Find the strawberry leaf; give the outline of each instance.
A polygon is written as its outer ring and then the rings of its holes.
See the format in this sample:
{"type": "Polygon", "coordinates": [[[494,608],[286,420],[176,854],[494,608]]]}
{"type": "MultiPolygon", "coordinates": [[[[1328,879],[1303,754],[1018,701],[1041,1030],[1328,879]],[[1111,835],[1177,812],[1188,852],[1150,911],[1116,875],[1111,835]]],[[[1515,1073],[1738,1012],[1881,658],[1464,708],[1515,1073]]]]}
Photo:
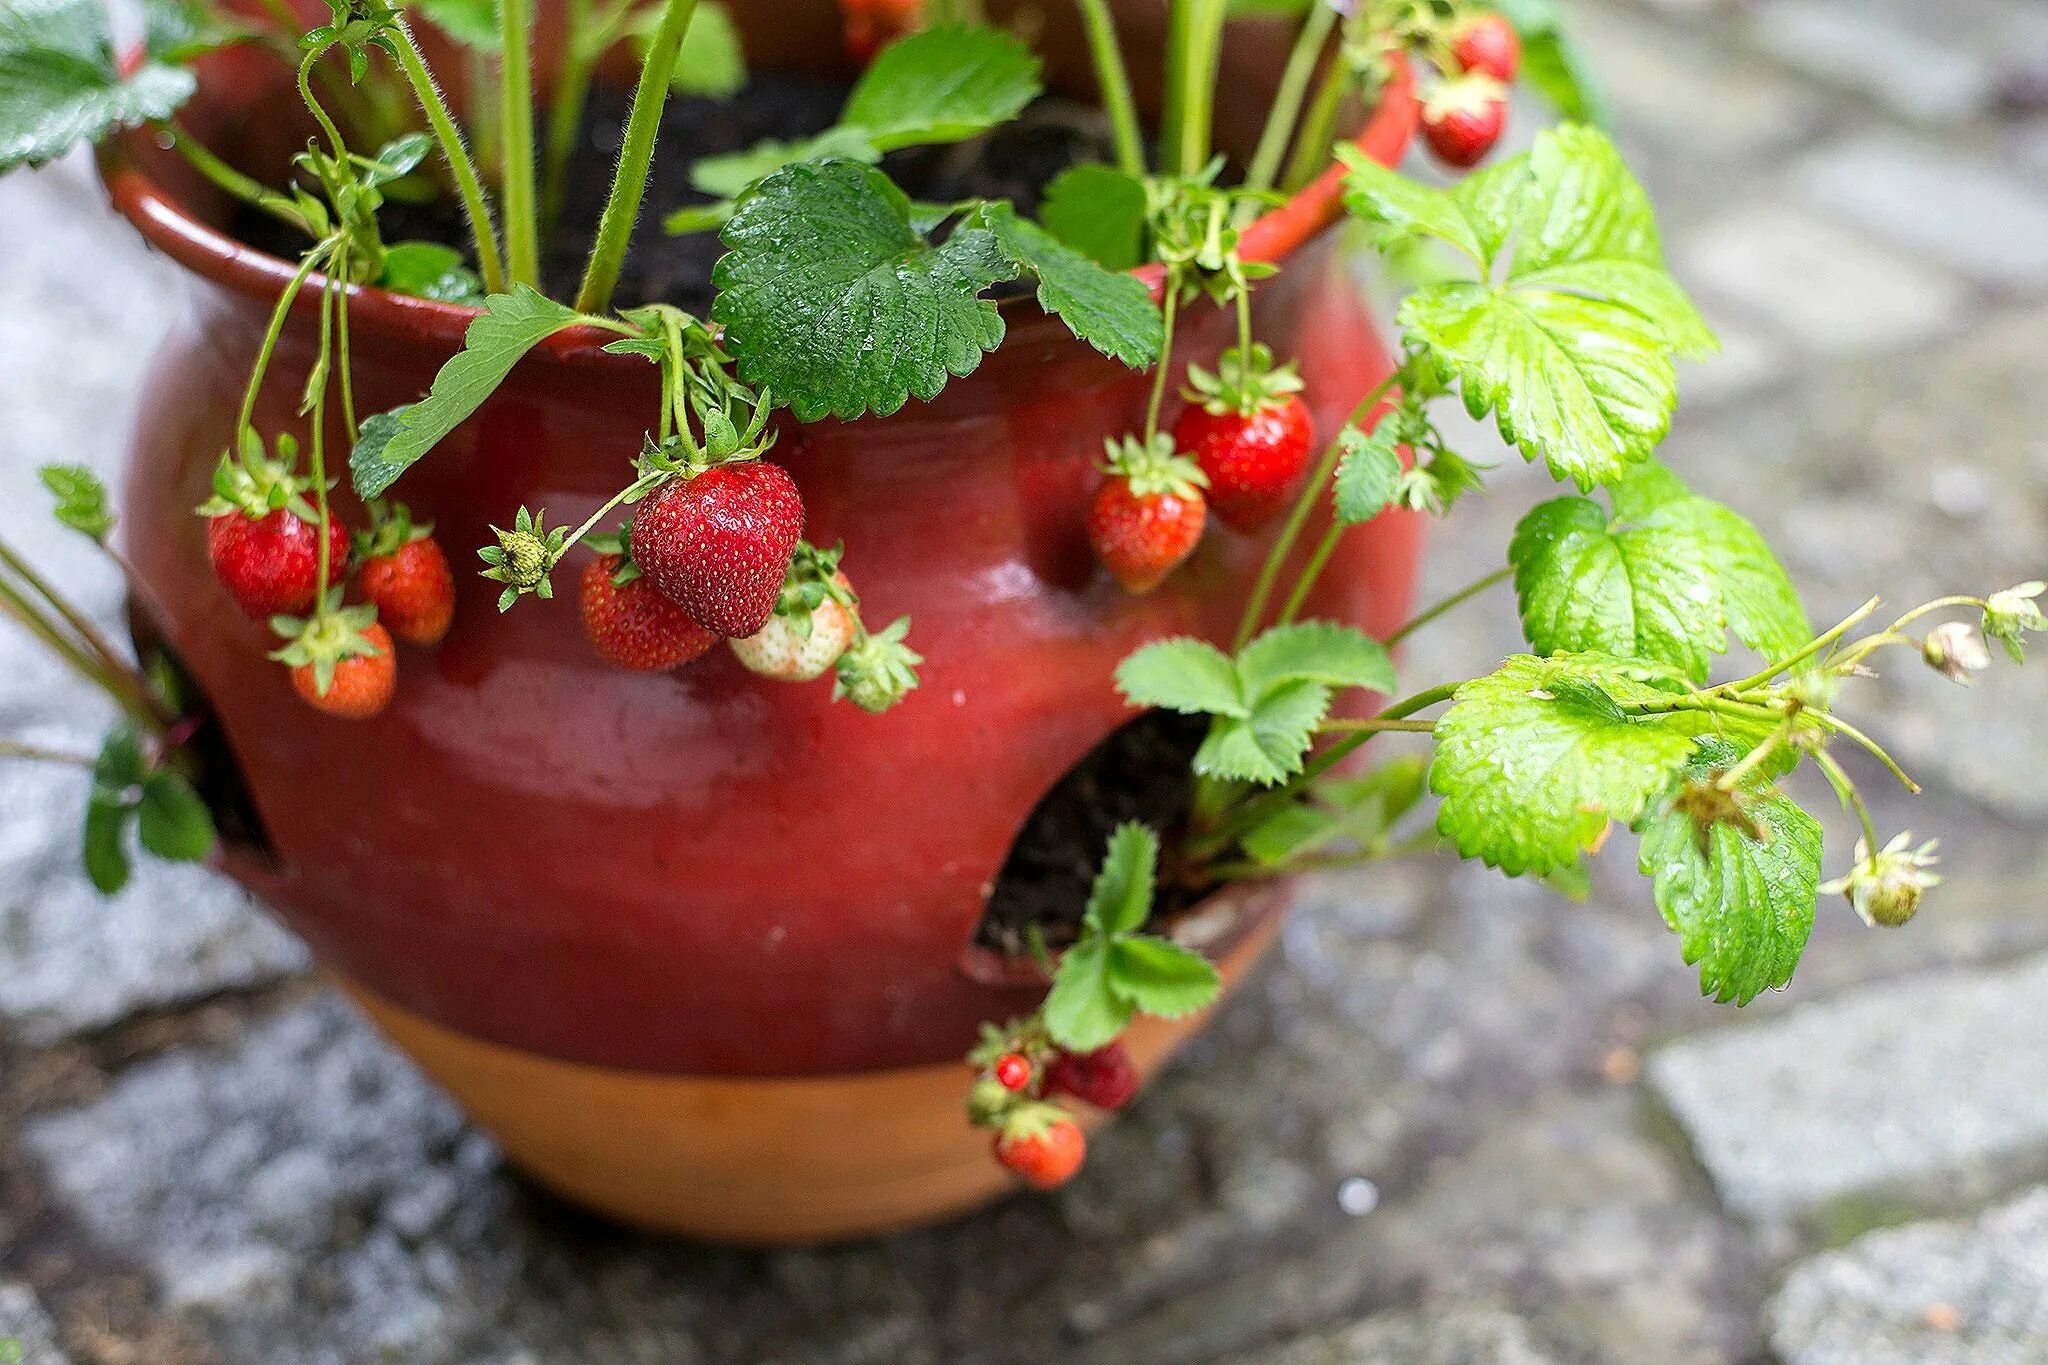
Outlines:
{"type": "Polygon", "coordinates": [[[785,166],[752,191],[722,231],[728,250],[715,267],[714,282],[721,291],[713,309],[743,380],[789,403],[800,420],[893,413],[912,396],[929,400],[954,376],[970,373],[1003,339],[1005,324],[981,290],[1016,273],[989,231],[966,226],[935,247],[913,230],[908,199],[885,175],[870,167],[843,160],[785,166]]]}
{"type": "Polygon", "coordinates": [[[1037,295],[1041,308],[1060,317],[1074,334],[1108,356],[1132,368],[1145,369],[1158,362],[1165,341],[1163,317],[1145,285],[1132,274],[1106,269],[1084,254],[1061,242],[1043,228],[1018,216],[1007,202],[984,203],[971,220],[992,232],[999,250],[1019,272],[1035,275],[1039,283],[1037,295]]]}
{"type": "Polygon", "coordinates": [[[10,0],[0,7],[0,172],[48,161],[80,142],[95,142],[116,130],[167,117],[190,97],[197,85],[193,73],[151,57],[126,77],[116,67],[105,7],[97,0],[10,0]]]}
{"type": "Polygon", "coordinates": [[[1128,1024],[1134,1008],[1111,990],[1108,975],[1110,943],[1106,938],[1088,937],[1062,955],[1052,988],[1044,1001],[1043,1014],[1048,1032],[1058,1044],[1076,1051],[1091,1051],[1112,1041],[1128,1024]]]}
{"type": "Polygon", "coordinates": [[[60,523],[98,542],[104,542],[116,523],[103,482],[92,470],[82,465],[46,465],[38,471],[42,483],[57,499],[54,514],[60,523]]]}
{"type": "Polygon", "coordinates": [[[210,0],[143,0],[145,28],[144,50],[153,59],[171,64],[188,62],[210,51],[248,39],[255,31],[227,14],[210,0]]]}
{"type": "Polygon", "coordinates": [[[406,471],[486,401],[524,355],[545,338],[583,320],[578,313],[522,284],[509,293],[488,296],[482,313],[468,325],[463,349],[440,368],[425,399],[367,420],[350,458],[355,490],[363,498],[381,496],[406,471]]]}
{"type": "Polygon", "coordinates": [[[1213,645],[1191,638],[1177,638],[1146,645],[1123,660],[1116,671],[1116,684],[1132,705],[1159,707],[1183,713],[1242,716],[1248,713],[1239,685],[1236,664],[1213,645]]]}
{"type": "Polygon", "coordinates": [[[420,298],[469,305],[482,305],[486,297],[478,275],[465,265],[462,254],[455,249],[439,243],[424,241],[407,241],[393,244],[387,248],[381,273],[376,283],[379,287],[420,298]]]}
{"type": "Polygon", "coordinates": [[[1375,243],[1383,249],[1405,239],[1432,237],[1447,243],[1483,267],[1492,255],[1482,242],[1479,229],[1454,192],[1423,185],[1375,161],[1353,145],[1341,144],[1336,150],[1337,157],[1348,168],[1344,183],[1346,207],[1356,216],[1379,229],[1375,243]]]}
{"type": "Polygon", "coordinates": [[[1240,653],[1237,666],[1244,694],[1260,700],[1282,685],[1303,679],[1336,688],[1358,687],[1387,693],[1395,686],[1395,674],[1386,648],[1355,627],[1324,621],[1310,621],[1272,627],[1248,643],[1240,653]]]}
{"type": "Polygon", "coordinates": [[[1113,167],[1093,163],[1074,166],[1056,176],[1045,188],[1040,216],[1045,228],[1056,238],[1109,270],[1129,270],[1142,262],[1148,197],[1144,181],[1113,167]]]}
{"type": "Polygon", "coordinates": [[[1107,989],[1116,997],[1139,1012],[1164,1018],[1179,1018],[1209,1005],[1220,991],[1220,978],[1214,966],[1200,955],[1161,937],[1132,935],[1111,943],[1105,971],[1107,989]]]}
{"type": "Polygon", "coordinates": [[[204,860],[211,852],[215,842],[215,827],[210,810],[186,778],[170,769],[157,769],[144,778],[138,810],[140,843],[150,853],[165,860],[190,862],[204,860]]]}
{"type": "Polygon", "coordinates": [[[1247,717],[1218,716],[1193,759],[1193,766],[1200,775],[1274,785],[1301,770],[1316,727],[1327,712],[1332,697],[1329,687],[1305,678],[1284,682],[1258,699],[1247,717]]]}
{"type": "Polygon", "coordinates": [[[941,24],[893,43],[879,53],[852,91],[839,122],[865,130],[881,151],[914,145],[957,141],[980,134],[1014,116],[1040,92],[1039,61],[1022,41],[994,27],[941,24]]]}
{"type": "Polygon", "coordinates": [[[1093,884],[1083,923],[1097,933],[1111,936],[1132,932],[1143,925],[1150,912],[1153,901],[1159,844],[1157,836],[1149,827],[1129,821],[1119,826],[1111,836],[1105,857],[1093,884]]]}
{"type": "Polygon", "coordinates": [[[1811,634],[1793,585],[1759,533],[1746,520],[1719,503],[1692,494],[1662,467],[1650,464],[1611,490],[1619,521],[1589,499],[1569,496],[1540,504],[1523,518],[1509,547],[1526,637],[1540,654],[1594,650],[1670,663],[1697,682],[1705,680],[1715,655],[1726,651],[1729,632],[1766,657],[1781,657],[1797,649],[1811,634]]]}
{"type": "Polygon", "coordinates": [[[502,35],[498,16],[496,0],[414,0],[413,7],[438,29],[461,45],[479,53],[494,54],[502,51],[502,35]]]}
{"type": "Polygon", "coordinates": [[[1383,418],[1369,434],[1354,426],[1345,426],[1339,437],[1342,453],[1334,484],[1335,515],[1342,524],[1357,524],[1370,520],[1392,503],[1399,491],[1403,472],[1394,423],[1383,418]]]}

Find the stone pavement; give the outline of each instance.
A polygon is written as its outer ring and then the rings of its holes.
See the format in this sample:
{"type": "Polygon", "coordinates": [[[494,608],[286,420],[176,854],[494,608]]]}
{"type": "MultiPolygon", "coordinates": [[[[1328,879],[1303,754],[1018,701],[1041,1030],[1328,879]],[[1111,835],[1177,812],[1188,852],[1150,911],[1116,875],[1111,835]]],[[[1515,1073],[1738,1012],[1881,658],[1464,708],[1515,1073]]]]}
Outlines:
{"type": "MultiPolygon", "coordinates": [[[[1930,788],[1918,801],[1881,792],[1880,825],[1942,836],[1950,876],[1909,930],[1875,934],[1831,903],[1791,991],[1738,1012],[1702,1002],[1622,851],[1583,904],[1458,866],[1410,865],[1316,883],[1272,962],[1098,1148],[1070,1190],[865,1246],[756,1254],[668,1244],[599,1226],[521,1185],[451,1107],[306,975],[304,951],[206,874],[151,871],[113,905],[97,904],[73,870],[76,777],[0,768],[0,1339],[17,1337],[28,1365],[344,1365],[385,1360],[432,1365],[1202,1365],[2029,1365],[2048,1352],[2048,855],[2037,835],[2048,809],[2048,673],[1995,671],[1969,696],[1912,669],[1873,685],[1905,715],[1885,728],[1930,788]]],[[[1669,457],[1695,484],[1748,510],[1782,548],[1821,618],[1881,587],[1894,601],[2036,577],[2048,538],[2048,9],[2027,0],[1584,0],[1570,7],[1610,84],[1622,138],[1662,203],[1672,258],[1722,330],[1728,357],[1690,373],[1669,457]]],[[[115,466],[139,369],[178,305],[172,270],[143,256],[75,163],[0,184],[0,522],[105,615],[117,610],[114,582],[43,520],[30,465],[57,456],[115,466]]],[[[0,723],[32,739],[86,744],[104,718],[14,634],[0,631],[0,723]]],[[[1515,517],[1550,486],[1512,461],[1433,543],[1429,587],[1445,591],[1492,564],[1515,517]]],[[[1471,671],[1513,647],[1509,604],[1496,596],[1414,642],[1414,671],[1471,671]]],[[[1831,866],[1850,841],[1832,824],[1831,866]]]]}

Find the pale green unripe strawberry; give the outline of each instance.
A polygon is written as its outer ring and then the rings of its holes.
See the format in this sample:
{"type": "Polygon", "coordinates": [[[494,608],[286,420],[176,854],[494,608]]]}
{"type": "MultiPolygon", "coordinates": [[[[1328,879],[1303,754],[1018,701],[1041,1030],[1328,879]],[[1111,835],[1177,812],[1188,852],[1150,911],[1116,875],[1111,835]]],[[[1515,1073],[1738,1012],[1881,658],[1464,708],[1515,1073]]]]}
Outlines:
{"type": "MultiPolygon", "coordinates": [[[[751,672],[783,682],[808,682],[824,675],[853,642],[856,633],[853,612],[838,598],[827,597],[810,610],[807,619],[775,614],[764,628],[752,636],[728,641],[734,654],[751,672]]],[[[836,581],[843,587],[846,582],[842,574],[836,581]]]]}

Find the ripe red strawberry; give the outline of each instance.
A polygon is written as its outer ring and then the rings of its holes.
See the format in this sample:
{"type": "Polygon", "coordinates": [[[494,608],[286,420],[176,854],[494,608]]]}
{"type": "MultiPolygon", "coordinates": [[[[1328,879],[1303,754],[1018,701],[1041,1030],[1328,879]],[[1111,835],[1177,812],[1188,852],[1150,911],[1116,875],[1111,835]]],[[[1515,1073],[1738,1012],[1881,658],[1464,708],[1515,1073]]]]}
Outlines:
{"type": "Polygon", "coordinates": [[[1463,71],[1482,73],[1504,83],[1512,82],[1518,70],[1521,56],[1521,43],[1515,28],[1504,16],[1490,11],[1473,15],[1457,27],[1452,36],[1452,53],[1463,71]]]}
{"type": "Polygon", "coordinates": [[[867,65],[881,48],[917,27],[922,17],[923,0],[842,0],[844,49],[857,65],[867,65]]]}
{"type": "Polygon", "coordinates": [[[1119,1110],[1135,1095],[1140,1083],[1138,1071],[1127,1050],[1120,1041],[1114,1041],[1088,1054],[1059,1051],[1048,1065],[1046,1077],[1046,1095],[1065,1094],[1100,1109],[1119,1110]]]}
{"type": "Polygon", "coordinates": [[[583,571],[578,603],[585,633],[601,657],[614,666],[634,671],[659,672],[690,662],[708,651],[719,639],[661,593],[619,553],[606,553],[593,560],[583,571]]]}
{"type": "Polygon", "coordinates": [[[371,526],[356,537],[362,591],[378,609],[378,620],[400,639],[426,647],[438,643],[448,632],[454,612],[454,580],[445,555],[431,536],[432,524],[415,524],[404,504],[387,505],[373,500],[369,507],[371,526]]]}
{"type": "Polygon", "coordinates": [[[1085,1158],[1086,1138],[1079,1126],[1058,1107],[1044,1104],[1024,1104],[1008,1115],[993,1144],[996,1160],[1037,1188],[1048,1191],[1065,1183],[1079,1170],[1085,1158]]]}
{"type": "Polygon", "coordinates": [[[756,459],[724,463],[690,476],[679,476],[659,488],[638,507],[631,532],[631,556],[655,587],[705,628],[727,638],[743,638],[761,631],[773,613],[804,522],[803,503],[794,483],[781,467],[756,459]]]}
{"type": "Polygon", "coordinates": [[[1021,1092],[1032,1080],[1033,1069],[1029,1060],[1020,1053],[1008,1053],[997,1059],[992,1068],[993,1077],[1009,1092],[1021,1092]]]}
{"type": "Polygon", "coordinates": [[[1301,382],[1291,366],[1273,367],[1270,350],[1255,343],[1248,361],[1234,347],[1223,354],[1216,373],[1190,366],[1189,406],[1173,429],[1176,449],[1196,460],[1208,481],[1207,498],[1210,509],[1228,526],[1247,533],[1265,525],[1287,507],[1310,463],[1313,422],[1299,395],[1301,382]]]}
{"type": "MultiPolygon", "coordinates": [[[[237,509],[212,514],[207,527],[208,553],[215,574],[247,614],[260,620],[275,615],[303,613],[312,607],[317,589],[319,540],[316,523],[282,507],[257,517],[237,509]]],[[[347,570],[350,537],[337,519],[329,519],[330,580],[338,582],[347,570]]]]}
{"type": "Polygon", "coordinates": [[[1098,558],[1127,590],[1140,594],[1154,587],[1197,546],[1206,520],[1206,503],[1201,489],[1207,478],[1193,461],[1174,454],[1171,436],[1160,433],[1149,450],[1135,436],[1109,443],[1108,475],[1094,497],[1088,521],[1089,538],[1098,558]]]}
{"type": "Polygon", "coordinates": [[[349,719],[364,719],[383,711],[395,692],[396,666],[393,641],[387,630],[377,622],[375,606],[340,607],[341,589],[331,589],[325,611],[307,618],[278,617],[272,625],[288,642],[269,656],[290,666],[292,686],[302,699],[326,713],[349,719]]]}
{"type": "Polygon", "coordinates": [[[1469,73],[1440,85],[1424,104],[1421,115],[1423,135],[1434,154],[1449,167],[1462,168],[1473,166],[1483,159],[1499,139],[1505,125],[1507,106],[1501,83],[1491,75],[1469,73]]]}
{"type": "Polygon", "coordinates": [[[824,675],[852,645],[859,631],[857,599],[845,574],[837,569],[841,550],[822,551],[806,542],[798,542],[772,617],[761,630],[750,636],[728,642],[735,656],[752,672],[782,682],[807,682],[824,675]]]}

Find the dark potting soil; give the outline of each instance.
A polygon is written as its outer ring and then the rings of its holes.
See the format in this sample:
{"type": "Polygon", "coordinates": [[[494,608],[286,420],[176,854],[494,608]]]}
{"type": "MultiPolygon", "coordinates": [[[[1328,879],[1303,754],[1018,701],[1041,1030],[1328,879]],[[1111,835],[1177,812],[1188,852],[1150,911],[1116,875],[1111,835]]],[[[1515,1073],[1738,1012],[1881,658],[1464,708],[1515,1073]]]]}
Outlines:
{"type": "Polygon", "coordinates": [[[1192,905],[1207,889],[1176,877],[1169,855],[1186,829],[1192,781],[1190,763],[1207,730],[1206,718],[1160,711],[1143,714],[1102,741],[1043,797],[1023,826],[1006,859],[977,931],[977,945],[1006,954],[1030,953],[1034,925],[1052,950],[1063,948],[1077,939],[1089,893],[1112,832],[1127,820],[1147,824],[1160,834],[1164,851],[1153,918],[1169,916],[1192,905]]]}
{"type": "MultiPolygon", "coordinates": [[[[639,222],[615,295],[623,306],[661,301],[704,316],[711,306],[710,270],[723,248],[715,231],[669,236],[661,221],[677,208],[711,200],[689,185],[690,166],[699,158],[744,150],[765,139],[793,140],[819,132],[834,122],[851,89],[847,84],[763,72],[730,100],[678,96],[668,102],[639,222]]],[[[969,198],[1010,199],[1025,213],[1035,213],[1042,187],[1068,165],[1111,158],[1109,130],[1100,111],[1054,96],[1036,101],[1019,119],[978,139],[943,147],[905,149],[885,157],[883,167],[913,199],[947,203],[969,198]]],[[[594,89],[568,170],[563,221],[545,240],[541,273],[548,294],[564,300],[574,295],[612,179],[631,91],[610,86],[594,89]]],[[[379,216],[386,241],[430,240],[467,250],[467,227],[452,195],[422,205],[388,201],[379,216]]],[[[244,210],[233,226],[249,244],[291,259],[307,244],[288,227],[253,210],[244,210]]]]}

